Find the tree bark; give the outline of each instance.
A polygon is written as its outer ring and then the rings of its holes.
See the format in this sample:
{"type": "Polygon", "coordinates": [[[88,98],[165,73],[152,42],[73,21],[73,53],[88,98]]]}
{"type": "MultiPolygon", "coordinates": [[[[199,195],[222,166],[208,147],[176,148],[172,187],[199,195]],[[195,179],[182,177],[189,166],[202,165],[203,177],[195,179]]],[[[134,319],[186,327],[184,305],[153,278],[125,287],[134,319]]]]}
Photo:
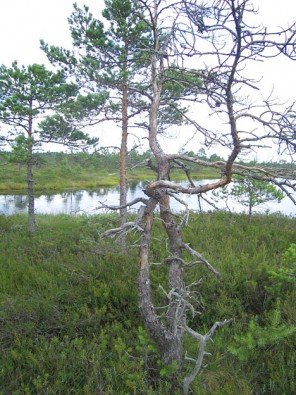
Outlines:
{"type": "Polygon", "coordinates": [[[36,229],[35,208],[34,186],[33,175],[33,163],[32,146],[30,143],[29,145],[27,163],[27,179],[28,201],[28,229],[31,234],[35,233],[36,229]]]}
{"type": "Polygon", "coordinates": [[[144,225],[143,228],[144,232],[143,233],[140,251],[140,263],[138,283],[139,297],[139,308],[144,321],[152,337],[156,342],[159,348],[161,359],[166,363],[170,363],[173,361],[177,361],[178,365],[181,366],[182,360],[182,333],[179,329],[173,332],[174,324],[173,316],[170,324],[166,325],[161,322],[160,318],[156,313],[151,297],[150,280],[150,268],[149,255],[153,222],[153,213],[157,204],[157,200],[152,197],[145,208],[143,218],[144,225]]]}
{"type": "MultiPolygon", "coordinates": [[[[170,208],[170,197],[166,194],[166,189],[160,187],[153,189],[148,185],[144,192],[150,197],[150,203],[146,208],[143,218],[144,222],[144,232],[141,245],[140,254],[139,297],[139,304],[142,315],[146,325],[152,337],[158,345],[162,361],[169,363],[176,361],[181,368],[182,362],[182,342],[183,334],[178,317],[178,310],[180,307],[180,299],[184,289],[180,259],[182,242],[179,228],[174,221],[170,208]],[[170,267],[169,272],[169,288],[175,292],[168,294],[169,306],[166,316],[162,321],[156,314],[150,293],[150,272],[149,253],[153,222],[153,213],[158,203],[159,205],[161,218],[163,223],[164,229],[168,236],[169,240],[169,256],[173,258],[169,260],[170,267]]],[[[157,70],[159,66],[160,76],[163,68],[162,60],[159,65],[156,53],[158,49],[157,14],[157,5],[155,1],[154,5],[155,35],[155,51],[152,55],[151,61],[152,67],[152,72],[151,81],[153,94],[150,108],[149,121],[149,144],[157,162],[158,176],[158,180],[169,180],[170,166],[170,160],[161,147],[157,139],[158,131],[158,119],[163,81],[159,76],[157,70]]]]}
{"type": "Polygon", "coordinates": [[[27,154],[27,178],[28,200],[28,227],[29,233],[33,234],[36,230],[35,207],[34,187],[33,174],[33,143],[32,139],[33,133],[33,128],[32,105],[32,101],[31,99],[30,106],[31,113],[29,117],[28,132],[28,140],[27,145],[28,143],[27,154]]]}
{"type": "MultiPolygon", "coordinates": [[[[125,206],[127,202],[127,196],[126,173],[126,163],[127,149],[128,127],[128,91],[126,87],[123,92],[122,101],[122,134],[121,138],[120,159],[120,206],[125,206]]],[[[127,215],[127,208],[125,207],[120,209],[120,225],[122,226],[126,223],[127,215]]]]}
{"type": "MultiPolygon", "coordinates": [[[[125,76],[124,78],[122,94],[122,110],[121,108],[122,126],[121,144],[120,153],[120,206],[122,207],[120,210],[120,225],[124,226],[127,221],[127,207],[125,207],[127,202],[127,188],[126,165],[126,161],[128,146],[127,148],[128,132],[128,104],[129,97],[128,82],[125,76]]],[[[123,74],[127,72],[128,64],[127,66],[127,61],[129,50],[129,43],[127,39],[125,39],[125,59],[123,63],[123,74]]],[[[124,233],[120,238],[120,243],[124,246],[126,246],[126,236],[124,233]]]]}

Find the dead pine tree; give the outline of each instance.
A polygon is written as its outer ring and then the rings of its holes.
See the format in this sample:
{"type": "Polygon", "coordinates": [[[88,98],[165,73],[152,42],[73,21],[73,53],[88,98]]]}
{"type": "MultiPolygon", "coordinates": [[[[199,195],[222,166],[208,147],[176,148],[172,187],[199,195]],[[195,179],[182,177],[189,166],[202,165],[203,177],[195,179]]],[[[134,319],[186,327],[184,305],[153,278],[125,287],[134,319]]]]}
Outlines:
{"type": "MultiPolygon", "coordinates": [[[[281,150],[281,142],[293,153],[295,130],[295,111],[293,106],[274,110],[272,99],[268,98],[258,102],[258,85],[248,75],[248,63],[268,57],[285,56],[295,60],[295,26],[269,33],[267,29],[250,25],[250,19],[255,13],[251,1],[215,0],[204,2],[183,0],[170,3],[164,0],[138,0],[138,8],[144,21],[151,30],[151,47],[141,48],[151,57],[148,70],[149,84],[141,94],[148,110],[140,125],[146,126],[150,150],[154,154],[157,177],[144,188],[145,196],[128,203],[125,207],[141,202],[141,207],[135,220],[121,227],[107,231],[103,236],[113,236],[132,230],[140,233],[138,290],[140,311],[147,329],[158,346],[161,359],[168,364],[176,361],[181,372],[184,367],[184,359],[193,363],[193,370],[183,379],[183,393],[187,394],[193,380],[200,372],[204,358],[207,354],[206,345],[218,328],[228,323],[229,319],[215,322],[206,334],[199,333],[197,328],[189,328],[187,314],[196,314],[198,309],[194,301],[194,291],[199,283],[199,278],[191,284],[185,284],[183,274],[187,268],[196,265],[203,265],[216,276],[221,275],[201,253],[193,248],[183,239],[182,228],[187,222],[187,216],[176,217],[171,208],[171,200],[175,199],[183,205],[186,214],[186,195],[196,195],[202,198],[206,192],[221,188],[230,183],[234,174],[272,182],[293,199],[291,192],[295,190],[295,171],[277,168],[254,167],[238,164],[242,154],[275,145],[281,150]],[[186,128],[208,146],[213,144],[222,146],[228,152],[227,161],[207,162],[185,153],[180,154],[166,153],[161,144],[164,113],[180,117],[187,123],[186,128]],[[153,241],[152,235],[157,209],[162,223],[166,241],[167,256],[161,263],[168,269],[168,283],[162,289],[167,301],[167,307],[160,317],[158,307],[153,302],[151,282],[151,248],[153,241]],[[191,179],[187,164],[216,168],[221,175],[220,179],[203,185],[191,179]],[[197,356],[188,356],[183,347],[184,335],[191,335],[198,343],[197,356]],[[176,183],[172,179],[171,168],[176,165],[184,169],[184,175],[188,180],[188,185],[176,183]],[[207,124],[210,116],[215,116],[216,124],[213,129],[207,124]],[[256,93],[254,103],[248,100],[251,91],[256,93]],[[251,128],[247,120],[257,125],[251,128]]],[[[121,207],[107,207],[114,210],[121,207]]]]}

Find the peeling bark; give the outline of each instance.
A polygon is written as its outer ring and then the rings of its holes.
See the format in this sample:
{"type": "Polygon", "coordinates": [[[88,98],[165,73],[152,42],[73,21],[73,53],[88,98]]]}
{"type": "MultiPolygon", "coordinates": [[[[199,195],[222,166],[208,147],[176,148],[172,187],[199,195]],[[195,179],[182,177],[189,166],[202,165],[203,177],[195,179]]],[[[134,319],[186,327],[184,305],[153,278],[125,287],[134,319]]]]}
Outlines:
{"type": "MultiPolygon", "coordinates": [[[[254,88],[252,80],[242,76],[246,60],[256,60],[267,47],[279,49],[280,47],[266,39],[267,35],[258,29],[250,38],[246,32],[247,25],[243,23],[243,14],[249,2],[219,1],[207,8],[185,0],[170,5],[163,0],[139,0],[147,12],[148,23],[153,37],[151,48],[147,51],[150,57],[150,72],[149,96],[144,96],[149,101],[149,121],[147,126],[149,145],[156,161],[157,179],[149,183],[143,190],[147,197],[138,213],[135,223],[128,226],[142,233],[139,254],[139,273],[138,282],[139,308],[146,327],[159,348],[161,358],[166,364],[176,361],[181,370],[183,355],[183,337],[186,332],[198,341],[197,359],[189,359],[195,363],[193,370],[183,381],[184,394],[188,393],[190,385],[201,369],[204,357],[207,353],[205,349],[216,329],[230,321],[216,322],[205,336],[187,326],[187,316],[189,311],[192,315],[197,314],[193,288],[199,285],[198,279],[189,285],[184,284],[183,269],[193,265],[203,265],[216,276],[221,275],[207,260],[202,254],[182,240],[182,220],[178,220],[171,210],[170,199],[175,197],[181,203],[180,193],[199,195],[223,187],[230,183],[234,174],[273,181],[283,190],[290,188],[295,190],[292,173],[279,178],[280,173],[270,169],[250,167],[235,163],[240,153],[245,149],[249,149],[252,141],[256,147],[262,139],[253,132],[241,130],[238,122],[245,116],[255,121],[246,111],[247,105],[241,103],[240,91],[242,86],[254,88]],[[185,111],[184,118],[210,144],[220,143],[230,149],[227,160],[212,163],[200,160],[193,156],[178,154],[165,154],[159,141],[161,107],[168,104],[165,88],[166,73],[170,68],[170,57],[175,60],[180,56],[182,67],[185,63],[186,53],[191,60],[203,61],[203,56],[212,56],[218,64],[200,71],[190,69],[190,75],[198,76],[203,79],[200,103],[207,104],[209,109],[216,113],[218,107],[228,126],[228,130],[219,132],[213,131],[199,125],[195,119],[190,120],[185,111]],[[167,299],[166,313],[159,317],[151,296],[150,255],[155,212],[158,207],[166,241],[167,257],[160,263],[168,266],[168,283],[161,287],[167,299]],[[182,161],[220,169],[221,178],[202,186],[190,179],[186,166],[182,166],[182,161]],[[184,170],[190,185],[185,187],[170,180],[170,172],[172,164],[177,164],[184,170]],[[205,54],[196,46],[197,37],[213,47],[205,54]],[[209,24],[207,34],[203,35],[207,26],[200,26],[203,16],[209,24]],[[222,32],[229,38],[230,43],[221,43],[222,32]],[[185,257],[189,254],[195,261],[187,263],[185,257]],[[182,17],[178,28],[176,22],[181,13],[182,17]],[[170,24],[163,25],[168,19],[170,24]],[[167,49],[169,42],[171,47],[167,49]]],[[[262,138],[273,138],[276,134],[277,127],[272,120],[270,130],[262,138]]],[[[263,115],[255,120],[267,127],[264,118],[265,112],[260,109],[263,115]]],[[[289,133],[294,126],[292,121],[286,123],[289,133]]],[[[119,229],[113,229],[110,234],[120,233],[119,229]]],[[[177,68],[174,64],[171,70],[173,75],[177,68]]],[[[176,108],[174,98],[172,98],[172,108],[176,108]]],[[[282,119],[271,112],[272,117],[282,119]]],[[[247,12],[253,12],[251,5],[247,12]]],[[[186,101],[190,95],[184,94],[186,101]]],[[[182,84],[179,79],[176,85],[182,84]]],[[[184,74],[188,70],[184,67],[184,74]]],[[[256,105],[255,110],[261,107],[256,105]]]]}

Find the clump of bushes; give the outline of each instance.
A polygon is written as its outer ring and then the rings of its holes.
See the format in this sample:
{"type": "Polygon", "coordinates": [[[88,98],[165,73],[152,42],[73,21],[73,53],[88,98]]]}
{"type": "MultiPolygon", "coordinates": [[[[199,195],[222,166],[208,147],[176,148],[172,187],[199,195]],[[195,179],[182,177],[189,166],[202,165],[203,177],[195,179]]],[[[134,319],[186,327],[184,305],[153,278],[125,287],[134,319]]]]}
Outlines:
{"type": "MultiPolygon", "coordinates": [[[[0,217],[0,340],[1,344],[0,367],[0,394],[162,394],[181,393],[175,366],[164,366],[159,360],[157,349],[142,325],[137,305],[137,249],[122,251],[113,241],[100,238],[100,233],[117,223],[117,216],[111,215],[73,217],[69,216],[38,216],[38,232],[29,236],[26,229],[26,216],[0,217]]],[[[189,319],[192,327],[206,333],[214,321],[232,318],[233,322],[215,333],[215,343],[210,346],[211,357],[207,358],[207,365],[192,386],[192,394],[290,394],[296,391],[293,377],[295,364],[295,286],[296,246],[293,242],[296,234],[296,219],[282,216],[254,216],[251,224],[246,216],[219,212],[193,215],[185,231],[185,240],[205,255],[222,274],[222,280],[216,279],[202,267],[192,267],[184,274],[187,282],[203,278],[198,290],[201,314],[189,319]]],[[[156,299],[163,303],[163,294],[157,291],[158,283],[165,285],[165,274],[161,266],[152,266],[152,277],[155,283],[156,299]]],[[[151,260],[158,263],[162,258],[161,223],[155,231],[155,244],[152,249],[151,260]]],[[[188,336],[183,347],[193,353],[197,346],[188,336]]],[[[130,235],[132,245],[137,240],[130,235]]],[[[184,370],[189,366],[184,361],[184,370]]]]}

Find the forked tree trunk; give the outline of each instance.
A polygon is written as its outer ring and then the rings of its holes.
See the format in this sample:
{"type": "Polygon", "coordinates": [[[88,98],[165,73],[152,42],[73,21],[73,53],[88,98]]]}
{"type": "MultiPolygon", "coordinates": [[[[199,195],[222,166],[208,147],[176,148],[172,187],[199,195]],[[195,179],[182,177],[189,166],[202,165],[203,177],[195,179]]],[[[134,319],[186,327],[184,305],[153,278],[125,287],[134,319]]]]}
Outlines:
{"type": "MultiPolygon", "coordinates": [[[[176,361],[181,368],[182,363],[182,345],[183,331],[181,327],[183,315],[180,309],[180,295],[182,295],[184,284],[182,279],[181,260],[181,236],[180,231],[173,218],[170,207],[170,198],[162,188],[153,189],[148,185],[145,190],[146,195],[151,199],[147,205],[142,219],[144,232],[142,238],[140,250],[139,297],[139,304],[141,313],[147,327],[152,337],[158,345],[162,360],[166,363],[170,363],[176,361]],[[156,313],[150,293],[150,265],[149,258],[150,244],[152,235],[153,217],[157,205],[159,203],[160,215],[164,228],[169,240],[169,258],[166,262],[170,265],[169,272],[169,280],[167,294],[169,305],[166,315],[162,320],[156,313]],[[181,313],[181,317],[177,316],[181,313]]],[[[157,65],[158,59],[156,54],[159,49],[157,25],[157,4],[155,1],[154,6],[155,30],[155,51],[151,56],[152,68],[151,83],[153,91],[149,117],[149,144],[157,162],[158,180],[169,180],[170,166],[170,161],[168,157],[162,149],[158,141],[158,118],[160,105],[163,80],[157,74],[157,65]]],[[[164,65],[160,63],[161,73],[164,65]]]]}
{"type": "MultiPolygon", "coordinates": [[[[140,311],[146,326],[155,342],[157,343],[163,362],[168,363],[176,361],[180,367],[182,363],[182,331],[178,326],[175,317],[177,303],[171,302],[165,322],[162,323],[160,318],[156,313],[151,297],[150,280],[150,268],[149,255],[152,232],[154,212],[158,200],[151,197],[145,209],[143,217],[143,233],[140,251],[140,266],[138,283],[139,297],[139,305],[140,311]]],[[[170,273],[170,283],[175,284],[176,289],[182,287],[183,282],[178,265],[173,259],[171,264],[170,273]]]]}
{"type": "Polygon", "coordinates": [[[183,322],[183,314],[182,307],[180,304],[180,298],[184,293],[184,284],[181,263],[181,256],[182,252],[181,250],[182,240],[180,230],[172,215],[170,205],[170,196],[164,195],[160,201],[160,215],[168,240],[169,257],[167,261],[169,265],[169,279],[168,286],[169,290],[175,290],[169,301],[169,306],[166,317],[168,327],[173,336],[174,341],[172,345],[174,349],[173,356],[168,349],[169,355],[168,355],[170,362],[175,359],[180,367],[182,363],[182,354],[183,348],[182,346],[183,330],[181,326],[183,322]]]}

